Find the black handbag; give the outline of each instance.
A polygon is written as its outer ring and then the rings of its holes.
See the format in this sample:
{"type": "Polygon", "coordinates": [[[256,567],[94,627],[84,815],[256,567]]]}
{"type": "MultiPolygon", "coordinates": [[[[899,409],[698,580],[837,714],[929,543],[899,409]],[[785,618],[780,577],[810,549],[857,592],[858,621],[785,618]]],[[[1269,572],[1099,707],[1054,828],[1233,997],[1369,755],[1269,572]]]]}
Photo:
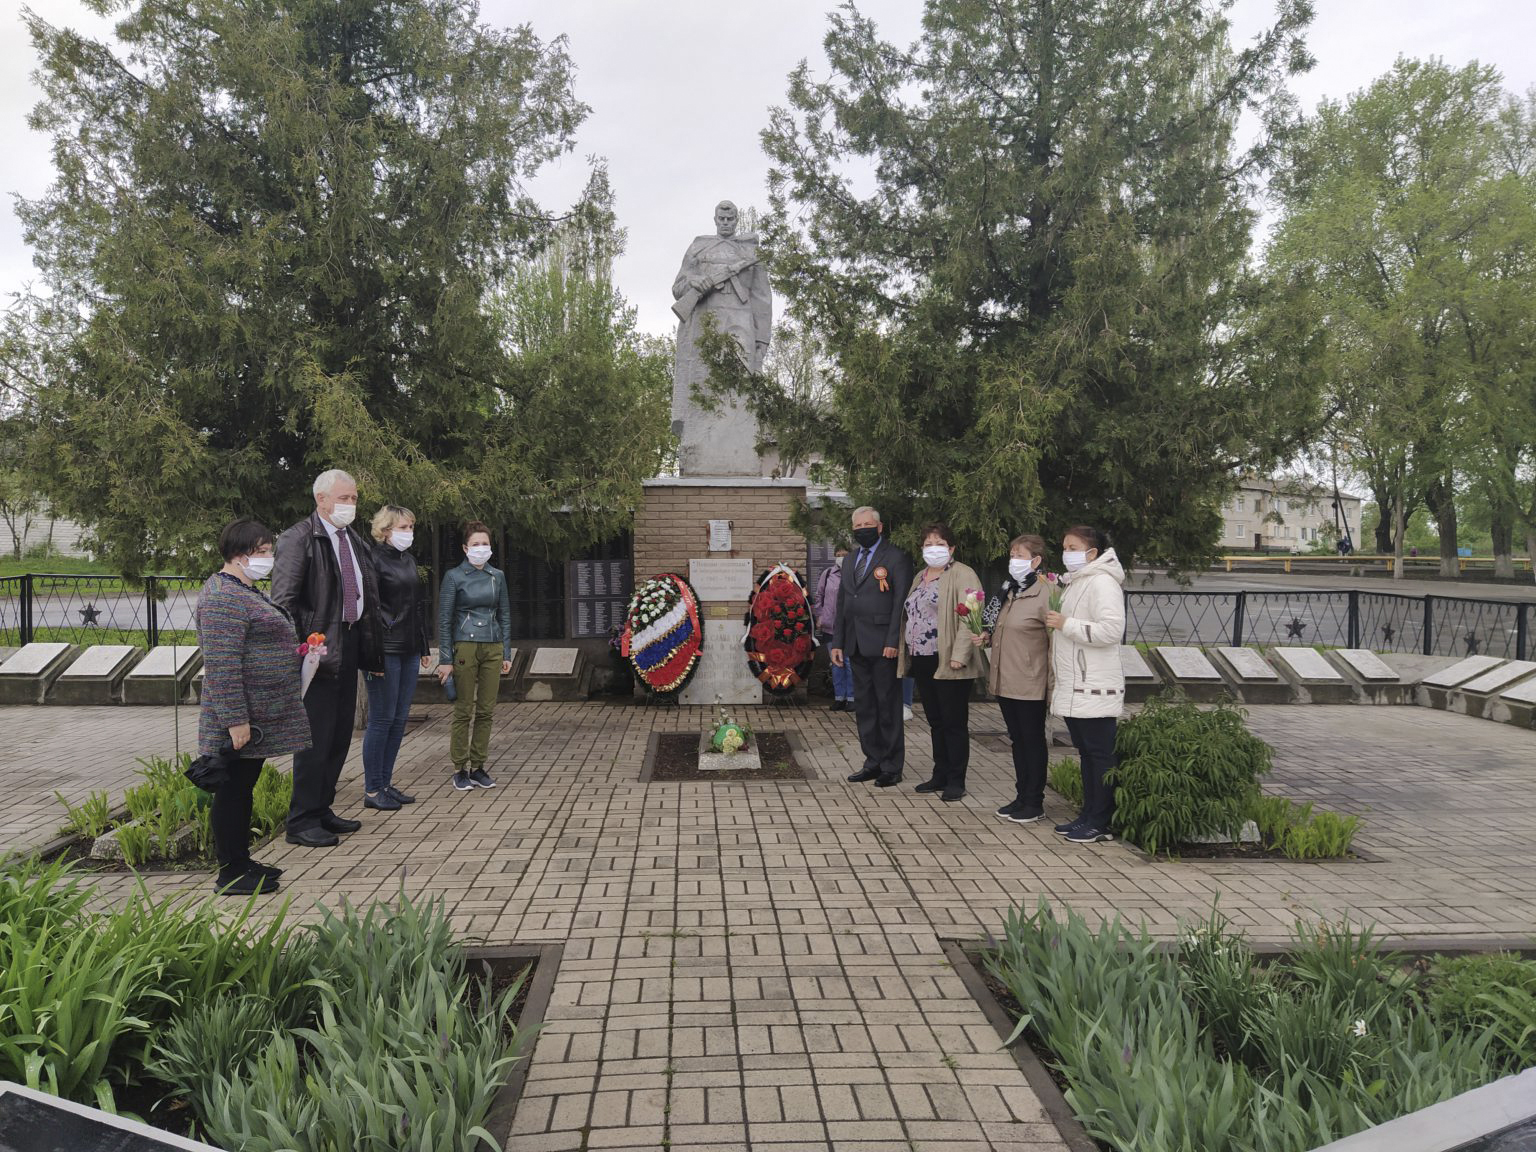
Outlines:
{"type": "Polygon", "coordinates": [[[228,782],[229,765],[234,760],[246,758],[246,751],[262,743],[263,733],[259,727],[251,725],[251,739],[237,752],[228,738],[218,752],[212,755],[201,755],[191,760],[184,772],[189,781],[205,792],[215,793],[228,782]]]}

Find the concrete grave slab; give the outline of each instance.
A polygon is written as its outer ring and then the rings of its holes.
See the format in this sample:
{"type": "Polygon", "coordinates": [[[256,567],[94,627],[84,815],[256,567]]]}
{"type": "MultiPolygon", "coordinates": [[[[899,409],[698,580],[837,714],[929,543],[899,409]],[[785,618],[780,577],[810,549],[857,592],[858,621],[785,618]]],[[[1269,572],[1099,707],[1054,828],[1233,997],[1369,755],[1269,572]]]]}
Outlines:
{"type": "Polygon", "coordinates": [[[1356,686],[1314,648],[1295,646],[1277,646],[1272,651],[1276,666],[1297,689],[1297,696],[1305,702],[1323,704],[1346,704],[1356,701],[1356,686]]]}
{"type": "Polygon", "coordinates": [[[1155,657],[1165,670],[1165,682],[1176,683],[1189,699],[1206,702],[1230,699],[1231,693],[1219,672],[1200,648],[1177,646],[1159,646],[1153,649],[1155,657]]]}
{"type": "Polygon", "coordinates": [[[1373,651],[1366,649],[1336,649],[1327,654],[1341,663],[1363,681],[1401,682],[1402,676],[1373,651]]]}
{"type": "Polygon", "coordinates": [[[163,645],[153,649],[129,671],[122,683],[123,702],[129,704],[161,705],[190,701],[190,686],[193,675],[203,666],[200,649],[192,645],[163,645]]]}
{"type": "Polygon", "coordinates": [[[1503,691],[1493,703],[1490,713],[1491,718],[1523,728],[1536,727],[1536,678],[1531,678],[1503,691]]]}
{"type": "Polygon", "coordinates": [[[1515,660],[1489,671],[1459,687],[1462,692],[1483,694],[1496,693],[1536,673],[1536,662],[1524,660],[1515,660]]]}
{"type": "Polygon", "coordinates": [[[1416,703],[1416,682],[1423,671],[1407,671],[1394,667],[1373,651],[1362,649],[1334,649],[1324,654],[1355,685],[1357,698],[1366,703],[1382,705],[1409,705],[1416,703]]]}
{"type": "Polygon", "coordinates": [[[710,734],[701,734],[699,748],[698,765],[699,771],[734,771],[760,769],[762,767],[760,750],[755,740],[746,748],[740,749],[729,755],[712,749],[710,734]]]}
{"type": "Polygon", "coordinates": [[[1466,683],[1452,693],[1447,706],[1452,710],[1462,712],[1468,715],[1522,724],[1523,713],[1516,713],[1500,694],[1523,683],[1536,684],[1529,679],[1536,670],[1536,662],[1515,659],[1466,683]]]}
{"type": "Polygon", "coordinates": [[[131,645],[97,645],[86,649],[55,681],[44,701],[49,704],[80,705],[105,705],[120,702],[122,680],[141,656],[141,650],[131,645]]]}
{"type": "Polygon", "coordinates": [[[581,650],[575,648],[541,647],[535,651],[529,662],[526,674],[530,677],[553,676],[570,676],[576,673],[581,650]]]}
{"type": "Polygon", "coordinates": [[[1477,655],[1464,658],[1449,666],[1424,677],[1421,682],[1424,687],[1447,689],[1457,687],[1489,671],[1504,662],[1502,658],[1485,655],[1477,655]]]}
{"type": "Polygon", "coordinates": [[[0,704],[36,704],[42,702],[51,684],[78,655],[81,650],[67,643],[50,642],[26,644],[0,666],[0,704]]]}
{"type": "Polygon", "coordinates": [[[1161,678],[1139,649],[1131,645],[1121,645],[1119,649],[1122,671],[1125,681],[1126,699],[1128,703],[1143,703],[1162,688],[1161,678]]]}
{"type": "Polygon", "coordinates": [[[1218,666],[1225,671],[1235,692],[1245,703],[1265,705],[1293,703],[1294,697],[1293,689],[1256,649],[1224,646],[1212,649],[1218,666]]]}
{"type": "Polygon", "coordinates": [[[1326,683],[1340,682],[1344,679],[1341,673],[1326,660],[1321,653],[1309,647],[1296,647],[1280,646],[1273,649],[1275,656],[1299,678],[1305,681],[1316,681],[1326,683]]]}
{"type": "Polygon", "coordinates": [[[541,647],[532,652],[521,678],[520,698],[530,701],[571,700],[585,700],[589,694],[590,668],[580,649],[575,647],[541,647]]]}

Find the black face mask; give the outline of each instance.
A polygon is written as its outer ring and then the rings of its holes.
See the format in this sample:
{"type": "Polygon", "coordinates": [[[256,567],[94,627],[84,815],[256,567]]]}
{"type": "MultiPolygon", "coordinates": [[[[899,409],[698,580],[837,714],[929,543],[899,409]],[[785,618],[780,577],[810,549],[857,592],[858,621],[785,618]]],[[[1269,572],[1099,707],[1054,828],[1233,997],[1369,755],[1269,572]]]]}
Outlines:
{"type": "Polygon", "coordinates": [[[878,527],[865,527],[853,530],[852,537],[859,546],[866,549],[873,547],[878,541],[880,537],[880,531],[878,527]]]}

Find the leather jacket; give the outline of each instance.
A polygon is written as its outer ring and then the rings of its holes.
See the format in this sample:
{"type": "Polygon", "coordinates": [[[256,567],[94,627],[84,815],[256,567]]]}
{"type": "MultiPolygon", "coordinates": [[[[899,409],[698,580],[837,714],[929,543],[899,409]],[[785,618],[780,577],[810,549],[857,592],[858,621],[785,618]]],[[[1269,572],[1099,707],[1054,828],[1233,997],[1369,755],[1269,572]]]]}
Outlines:
{"type": "MultiPolygon", "coordinates": [[[[284,531],[276,540],[276,557],[271,584],[271,599],[295,619],[296,641],[316,631],[326,636],[327,653],[320,659],[318,675],[334,678],[340,669],[343,612],[341,575],[335,550],[317,511],[284,531]]],[[[379,618],[379,588],[373,565],[369,559],[370,545],[351,528],[344,529],[362,575],[364,608],[354,627],[359,629],[359,669],[366,672],[383,672],[382,628],[379,618]]]]}
{"type": "Polygon", "coordinates": [[[511,620],[509,596],[505,574],[490,565],[477,569],[466,560],[445,575],[439,591],[439,664],[453,664],[454,647],[457,642],[500,643],[503,648],[503,660],[511,659],[511,620]]]}
{"type": "Polygon", "coordinates": [[[383,628],[383,649],[386,654],[427,656],[429,651],[425,587],[419,577],[416,559],[409,551],[402,552],[388,543],[377,543],[371,553],[380,589],[380,617],[383,628]]]}

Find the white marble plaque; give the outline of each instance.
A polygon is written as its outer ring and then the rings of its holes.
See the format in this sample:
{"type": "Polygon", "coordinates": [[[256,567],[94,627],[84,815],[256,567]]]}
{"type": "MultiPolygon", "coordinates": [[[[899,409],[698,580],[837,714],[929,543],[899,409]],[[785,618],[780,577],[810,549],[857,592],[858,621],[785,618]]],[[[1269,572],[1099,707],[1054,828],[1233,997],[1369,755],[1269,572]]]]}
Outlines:
{"type": "Polygon", "coordinates": [[[689,580],[701,602],[720,601],[746,602],[750,597],[753,583],[753,561],[748,559],[690,559],[689,580]]]}
{"type": "Polygon", "coordinates": [[[1500,699],[1520,703],[1536,705],[1536,679],[1530,679],[1501,693],[1500,699]]]}
{"type": "Polygon", "coordinates": [[[1221,681],[1220,675],[1203,652],[1199,648],[1170,646],[1158,646],[1156,650],[1176,679],[1196,681],[1221,681]]]}
{"type": "Polygon", "coordinates": [[[679,694],[680,704],[712,706],[718,701],[726,705],[756,704],[762,701],[762,685],[750,671],[742,645],[746,629],[743,621],[710,619],[706,626],[705,641],[698,666],[692,678],[679,694]]]}
{"type": "Polygon", "coordinates": [[[1484,655],[1477,655],[1468,657],[1423,679],[1422,684],[1429,687],[1452,688],[1478,677],[1496,667],[1504,662],[1502,658],[1484,655]]]}
{"type": "Polygon", "coordinates": [[[1119,649],[1123,677],[1129,681],[1155,681],[1156,676],[1139,649],[1130,645],[1121,645],[1119,649]]]}
{"type": "Polygon", "coordinates": [[[1222,646],[1215,649],[1233,670],[1239,679],[1245,681],[1275,681],[1279,679],[1278,673],[1267,663],[1259,652],[1251,648],[1222,646]]]}
{"type": "Polygon", "coordinates": [[[136,647],[125,645],[99,645],[87,648],[61,675],[61,679],[110,679],[135,657],[136,647]]]}
{"type": "Polygon", "coordinates": [[[1461,690],[1465,692],[1480,693],[1493,693],[1506,687],[1536,671],[1536,662],[1516,660],[1490,671],[1463,685],[1461,690]]]}
{"type": "Polygon", "coordinates": [[[70,649],[71,645],[64,643],[50,643],[36,642],[24,646],[0,667],[0,675],[36,676],[41,674],[51,666],[70,649]]]}
{"type": "Polygon", "coordinates": [[[531,659],[525,677],[551,676],[569,676],[575,673],[580,650],[576,648],[541,647],[537,649],[531,659]]]}
{"type": "Polygon", "coordinates": [[[1343,675],[1335,668],[1316,650],[1308,647],[1280,646],[1273,649],[1274,654],[1286,663],[1299,679],[1305,681],[1343,681],[1343,675]]]}
{"type": "Polygon", "coordinates": [[[1361,649],[1335,650],[1335,656],[1344,661],[1362,680],[1398,682],[1401,677],[1373,651],[1361,649]]]}
{"type": "Polygon", "coordinates": [[[146,656],[129,674],[129,679],[181,676],[196,663],[201,655],[196,645],[182,645],[174,646],[164,645],[152,649],[146,656]]]}
{"type": "Polygon", "coordinates": [[[730,552],[732,548],[732,521],[725,519],[713,519],[709,522],[709,538],[708,551],[713,552],[730,552]]]}

